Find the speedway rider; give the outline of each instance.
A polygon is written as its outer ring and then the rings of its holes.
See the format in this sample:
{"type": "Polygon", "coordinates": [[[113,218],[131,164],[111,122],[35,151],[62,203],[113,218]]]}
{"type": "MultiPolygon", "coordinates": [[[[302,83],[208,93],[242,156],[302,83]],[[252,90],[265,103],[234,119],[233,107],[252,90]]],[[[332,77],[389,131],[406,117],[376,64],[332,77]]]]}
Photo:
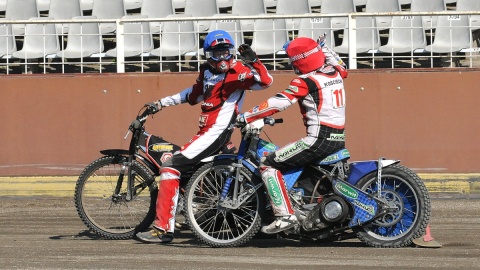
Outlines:
{"type": "Polygon", "coordinates": [[[236,51],[233,38],[224,30],[216,30],[211,32],[206,36],[203,49],[207,62],[201,66],[199,75],[194,85],[174,95],[165,97],[147,105],[161,108],[189,102],[190,106],[201,103],[201,112],[199,118],[199,131],[194,137],[169,159],[163,163],[160,172],[159,190],[156,209],[156,217],[151,231],[136,234],[141,241],[153,243],[167,243],[172,241],[175,224],[175,216],[179,193],[180,176],[201,160],[219,151],[223,146],[229,142],[233,130],[232,127],[238,115],[245,96],[245,90],[261,90],[271,86],[273,78],[251,48],[245,44],[239,46],[238,50],[244,63],[237,62],[235,58],[236,51]]]}
{"type": "Polygon", "coordinates": [[[288,43],[284,47],[295,72],[298,76],[291,81],[289,86],[282,92],[277,94],[261,104],[242,114],[237,118],[238,126],[247,124],[246,128],[251,130],[263,127],[263,120],[255,121],[284,110],[288,107],[298,102],[307,132],[306,137],[301,138],[262,158],[260,168],[262,178],[267,188],[274,213],[277,218],[272,224],[262,227],[262,232],[270,234],[277,233],[294,227],[298,221],[291,204],[283,177],[281,172],[319,160],[340,149],[345,147],[344,127],[345,121],[345,91],[343,79],[347,77],[347,71],[339,56],[324,44],[324,35],[318,41],[305,37],[299,37],[288,43]]]}

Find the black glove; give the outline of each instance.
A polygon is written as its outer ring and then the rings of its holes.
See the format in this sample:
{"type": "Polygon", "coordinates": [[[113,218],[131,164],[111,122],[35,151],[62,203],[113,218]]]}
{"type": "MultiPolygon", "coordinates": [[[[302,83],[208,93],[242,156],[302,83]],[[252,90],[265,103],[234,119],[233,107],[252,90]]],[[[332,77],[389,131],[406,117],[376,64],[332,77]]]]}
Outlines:
{"type": "Polygon", "coordinates": [[[258,59],[256,53],[252,50],[250,46],[246,44],[243,44],[239,46],[238,51],[240,54],[239,58],[244,62],[248,64],[249,63],[253,63],[257,61],[258,59]]]}
{"type": "Polygon", "coordinates": [[[156,102],[151,102],[144,105],[144,107],[146,107],[149,111],[150,109],[151,114],[155,114],[156,113],[160,110],[161,110],[161,106],[160,104],[160,108],[156,102]]]}

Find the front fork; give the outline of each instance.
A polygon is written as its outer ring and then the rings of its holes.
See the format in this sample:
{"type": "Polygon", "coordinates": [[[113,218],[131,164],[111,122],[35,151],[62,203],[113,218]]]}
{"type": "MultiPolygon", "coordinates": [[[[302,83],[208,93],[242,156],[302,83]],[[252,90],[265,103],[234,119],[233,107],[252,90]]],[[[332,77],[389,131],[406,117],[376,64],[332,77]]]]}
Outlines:
{"type": "Polygon", "coordinates": [[[113,193],[113,198],[117,198],[118,199],[122,197],[121,190],[122,190],[122,186],[124,181],[126,172],[127,172],[127,191],[125,199],[126,201],[130,201],[132,200],[135,193],[135,188],[134,184],[135,176],[133,172],[132,171],[131,161],[127,162],[124,162],[121,167],[120,171],[115,188],[114,195],[113,193]]]}

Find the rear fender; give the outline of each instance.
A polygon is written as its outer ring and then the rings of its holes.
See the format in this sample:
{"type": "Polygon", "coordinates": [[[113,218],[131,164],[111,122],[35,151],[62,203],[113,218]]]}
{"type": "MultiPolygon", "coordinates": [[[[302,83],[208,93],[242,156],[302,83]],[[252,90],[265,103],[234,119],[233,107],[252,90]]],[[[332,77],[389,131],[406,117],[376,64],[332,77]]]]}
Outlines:
{"type": "MultiPolygon", "coordinates": [[[[356,185],[357,182],[366,175],[372,172],[377,171],[378,167],[377,165],[379,161],[377,160],[370,160],[368,161],[358,161],[350,163],[349,166],[350,173],[348,178],[348,182],[353,185],[356,185]]],[[[380,161],[382,169],[383,168],[388,167],[392,165],[396,164],[400,162],[400,160],[387,160],[381,159],[380,161]]]]}

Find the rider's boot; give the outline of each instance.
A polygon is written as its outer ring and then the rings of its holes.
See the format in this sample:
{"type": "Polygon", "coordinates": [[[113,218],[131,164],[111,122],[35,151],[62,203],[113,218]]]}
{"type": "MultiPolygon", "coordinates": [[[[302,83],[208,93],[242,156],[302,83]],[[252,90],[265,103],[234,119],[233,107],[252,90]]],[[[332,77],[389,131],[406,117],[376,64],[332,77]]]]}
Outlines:
{"type": "Polygon", "coordinates": [[[137,237],[140,241],[148,243],[168,243],[172,242],[173,238],[174,238],[173,233],[167,232],[154,226],[152,230],[145,232],[141,232],[136,234],[137,237]]]}
{"type": "Polygon", "coordinates": [[[261,231],[266,234],[273,234],[281,232],[292,228],[297,224],[298,224],[298,221],[295,215],[286,215],[288,216],[284,216],[280,217],[269,225],[265,226],[262,227],[261,231]]]}

